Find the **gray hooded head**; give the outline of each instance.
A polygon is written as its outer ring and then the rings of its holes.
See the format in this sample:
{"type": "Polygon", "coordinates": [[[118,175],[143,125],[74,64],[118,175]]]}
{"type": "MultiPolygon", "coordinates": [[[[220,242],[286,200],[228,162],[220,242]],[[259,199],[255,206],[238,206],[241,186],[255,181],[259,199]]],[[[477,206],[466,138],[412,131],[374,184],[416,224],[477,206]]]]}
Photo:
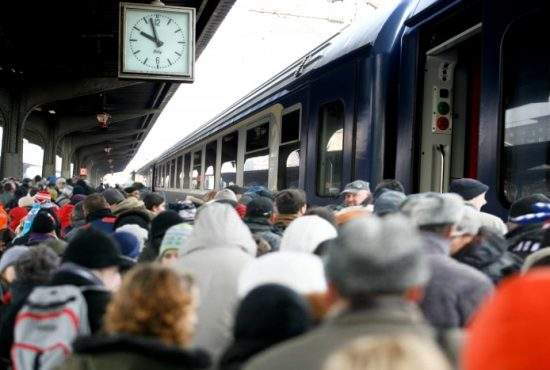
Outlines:
{"type": "Polygon", "coordinates": [[[326,267],[327,279],[335,285],[341,295],[348,297],[364,295],[370,296],[380,294],[400,294],[405,292],[408,288],[420,286],[426,283],[429,277],[429,270],[425,256],[422,250],[422,241],[418,232],[412,223],[401,215],[389,215],[385,218],[371,217],[357,218],[346,223],[340,228],[338,237],[335,241],[335,247],[330,249],[326,267]]]}
{"type": "Polygon", "coordinates": [[[407,216],[419,227],[437,225],[453,225],[458,223],[462,218],[464,211],[464,201],[459,195],[451,193],[440,193],[429,192],[410,195],[407,198],[401,205],[401,211],[407,216]]]}

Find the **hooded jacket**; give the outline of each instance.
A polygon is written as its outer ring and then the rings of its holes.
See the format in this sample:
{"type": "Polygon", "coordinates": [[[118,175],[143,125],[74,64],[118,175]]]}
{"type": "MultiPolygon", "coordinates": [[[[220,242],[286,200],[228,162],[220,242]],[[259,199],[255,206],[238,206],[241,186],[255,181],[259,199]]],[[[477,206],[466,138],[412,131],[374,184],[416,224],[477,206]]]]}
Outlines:
{"type": "Polygon", "coordinates": [[[215,202],[202,207],[197,216],[192,234],[180,251],[180,260],[177,268],[182,272],[191,274],[195,279],[199,288],[200,304],[198,311],[198,323],[194,343],[196,347],[203,348],[212,354],[215,360],[231,341],[231,330],[232,320],[238,299],[237,294],[238,279],[241,272],[252,260],[256,253],[256,245],[247,226],[242,222],[234,209],[228,205],[215,202]]]}
{"type": "MultiPolygon", "coordinates": [[[[112,207],[112,211],[113,215],[117,216],[125,212],[132,210],[139,210],[143,211],[148,212],[145,206],[143,201],[139,200],[132,196],[130,196],[112,207]]],[[[149,218],[152,218],[151,214],[149,218]]]]}
{"type": "Polygon", "coordinates": [[[64,370],[83,370],[87,369],[120,370],[144,369],[151,370],[177,370],[208,369],[210,363],[209,356],[201,350],[187,350],[174,346],[167,345],[157,339],[124,334],[108,336],[85,337],[77,339],[73,345],[74,353],[59,369],[64,370]]]}
{"type": "Polygon", "coordinates": [[[292,221],[286,229],[281,240],[280,247],[281,251],[292,251],[308,253],[313,253],[321,243],[327,240],[332,239],[337,237],[337,232],[332,224],[318,216],[314,215],[309,215],[305,216],[302,216],[292,221]]]}

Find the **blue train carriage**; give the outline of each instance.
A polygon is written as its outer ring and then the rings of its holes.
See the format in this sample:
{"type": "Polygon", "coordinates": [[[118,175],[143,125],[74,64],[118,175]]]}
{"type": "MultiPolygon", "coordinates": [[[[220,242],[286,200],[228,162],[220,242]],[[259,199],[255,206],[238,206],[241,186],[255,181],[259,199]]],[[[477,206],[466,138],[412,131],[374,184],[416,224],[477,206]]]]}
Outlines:
{"type": "Polygon", "coordinates": [[[368,19],[356,22],[313,50],[141,169],[141,173],[150,177],[156,187],[177,198],[182,193],[201,193],[233,183],[243,185],[262,184],[274,190],[295,186],[305,189],[312,204],[333,203],[344,184],[357,178],[366,179],[374,184],[383,178],[398,178],[409,191],[447,191],[451,178],[475,177],[490,185],[489,210],[504,215],[510,203],[519,197],[535,192],[547,192],[549,133],[545,126],[550,116],[550,84],[548,34],[544,22],[550,15],[548,2],[543,0],[525,0],[521,2],[490,0],[479,1],[412,0],[393,2],[368,19]]]}

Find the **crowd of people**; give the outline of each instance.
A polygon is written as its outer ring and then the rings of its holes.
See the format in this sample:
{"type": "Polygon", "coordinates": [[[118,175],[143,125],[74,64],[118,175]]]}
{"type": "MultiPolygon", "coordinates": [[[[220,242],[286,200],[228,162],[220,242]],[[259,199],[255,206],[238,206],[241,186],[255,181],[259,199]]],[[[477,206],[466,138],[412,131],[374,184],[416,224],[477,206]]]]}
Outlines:
{"type": "Polygon", "coordinates": [[[369,182],[358,180],[346,185],[341,195],[342,203],[325,206],[311,205],[302,189],[286,189],[274,193],[262,186],[240,187],[236,185],[171,204],[138,182],[127,188],[91,185],[83,179],[37,178],[4,180],[0,200],[0,366],[6,369],[29,370],[142,369],[299,370],[448,370],[510,370],[545,368],[545,340],[550,304],[543,296],[550,287],[550,199],[541,193],[523,197],[511,205],[507,222],[482,210],[489,187],[474,179],[454,179],[448,193],[407,194],[398,180],[384,180],[371,191],[369,182]]]}

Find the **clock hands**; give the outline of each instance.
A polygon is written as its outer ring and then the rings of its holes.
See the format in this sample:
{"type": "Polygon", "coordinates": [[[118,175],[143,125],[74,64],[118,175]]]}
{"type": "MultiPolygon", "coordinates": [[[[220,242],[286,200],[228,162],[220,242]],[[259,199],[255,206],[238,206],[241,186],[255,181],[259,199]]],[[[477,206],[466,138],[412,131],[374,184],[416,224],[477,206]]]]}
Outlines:
{"type": "Polygon", "coordinates": [[[156,45],[158,46],[156,47],[161,47],[163,44],[163,42],[158,39],[158,37],[155,26],[154,27],[153,19],[151,18],[149,19],[150,23],[153,33],[156,45]]]}

